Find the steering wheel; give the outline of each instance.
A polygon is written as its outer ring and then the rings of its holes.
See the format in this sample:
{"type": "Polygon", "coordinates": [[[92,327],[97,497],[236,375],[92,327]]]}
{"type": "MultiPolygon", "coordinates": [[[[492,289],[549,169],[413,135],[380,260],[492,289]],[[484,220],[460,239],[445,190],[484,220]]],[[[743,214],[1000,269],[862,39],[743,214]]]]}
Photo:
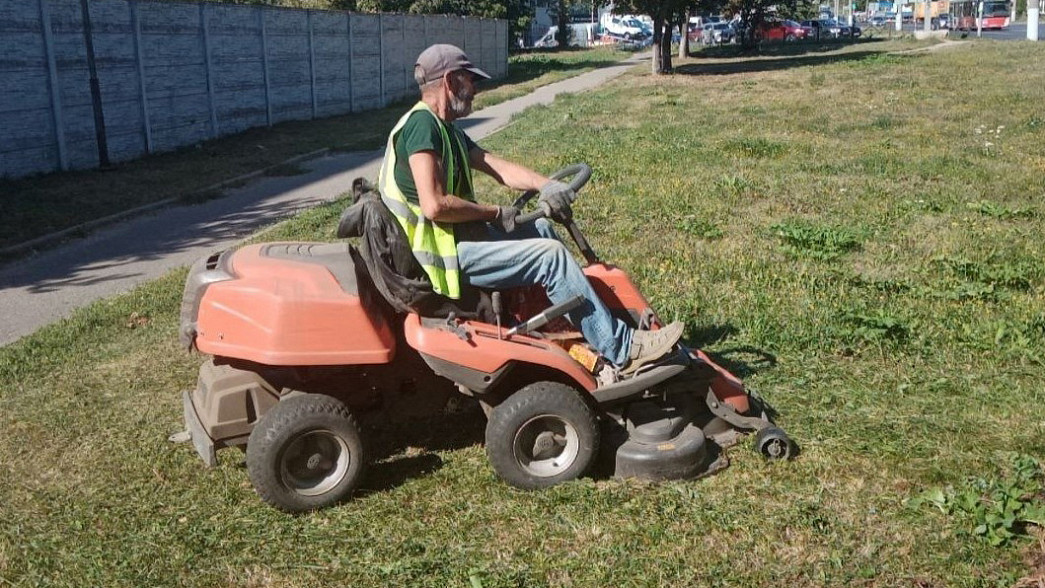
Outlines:
{"type": "MultiPolygon", "coordinates": [[[[582,163],[578,163],[562,169],[548,177],[553,180],[560,180],[573,176],[572,180],[567,184],[576,193],[587,183],[593,171],[589,165],[582,163]]],[[[570,220],[564,224],[581,253],[589,264],[599,263],[599,258],[585,238],[574,220],[570,220]]],[[[521,211],[539,192],[535,190],[529,190],[516,199],[512,206],[521,211]]],[[[531,222],[545,216],[544,211],[538,209],[530,213],[519,215],[516,219],[517,224],[531,222]]]]}
{"type": "MultiPolygon", "coordinates": [[[[561,169],[548,177],[553,180],[559,180],[573,176],[573,179],[567,184],[574,192],[578,192],[589,180],[592,174],[592,170],[590,166],[584,163],[578,163],[561,169]]],[[[513,202],[513,207],[520,211],[540,192],[536,190],[530,190],[525,192],[513,202]]],[[[546,215],[540,209],[526,214],[520,214],[516,219],[517,224],[531,222],[546,215]]]]}

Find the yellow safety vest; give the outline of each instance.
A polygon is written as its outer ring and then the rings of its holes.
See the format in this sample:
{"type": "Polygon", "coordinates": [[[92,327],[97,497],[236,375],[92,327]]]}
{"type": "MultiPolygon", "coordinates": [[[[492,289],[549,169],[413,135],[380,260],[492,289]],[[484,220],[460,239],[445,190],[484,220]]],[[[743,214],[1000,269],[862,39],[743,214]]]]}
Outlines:
{"type": "Polygon", "coordinates": [[[394,139],[412,114],[418,111],[426,111],[435,119],[443,140],[443,167],[446,173],[444,184],[448,193],[474,202],[471,170],[467,153],[463,144],[457,140],[433,111],[422,101],[417,104],[400,119],[390,133],[382,166],[379,173],[378,187],[385,205],[397,219],[407,235],[413,254],[429,276],[435,292],[453,299],[460,299],[460,273],[453,224],[430,220],[422,214],[420,207],[409,202],[395,182],[394,172],[396,161],[394,139]],[[464,165],[462,185],[457,185],[455,151],[464,165]]]}

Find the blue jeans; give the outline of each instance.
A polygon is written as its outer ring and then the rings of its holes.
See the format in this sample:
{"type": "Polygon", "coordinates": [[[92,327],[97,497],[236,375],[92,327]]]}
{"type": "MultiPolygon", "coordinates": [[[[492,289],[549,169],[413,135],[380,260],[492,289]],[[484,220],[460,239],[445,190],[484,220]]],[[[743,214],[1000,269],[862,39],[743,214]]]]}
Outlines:
{"type": "Polygon", "coordinates": [[[623,321],[612,316],[604,303],[600,300],[577,262],[556,235],[551,222],[545,219],[540,219],[531,224],[521,225],[509,235],[487,224],[488,239],[484,240],[464,240],[457,243],[458,262],[462,273],[472,285],[483,288],[502,289],[542,284],[552,304],[564,302],[581,294],[587,301],[566,314],[570,321],[579,328],[586,340],[607,359],[619,367],[627,362],[633,331],[623,321]]]}

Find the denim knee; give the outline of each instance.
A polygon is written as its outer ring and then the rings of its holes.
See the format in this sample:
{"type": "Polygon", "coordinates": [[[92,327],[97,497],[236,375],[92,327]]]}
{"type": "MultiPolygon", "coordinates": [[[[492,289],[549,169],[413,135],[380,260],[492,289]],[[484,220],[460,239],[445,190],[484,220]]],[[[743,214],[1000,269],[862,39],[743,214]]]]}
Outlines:
{"type": "Polygon", "coordinates": [[[560,240],[554,229],[554,222],[546,218],[540,218],[534,221],[534,228],[540,237],[550,239],[560,240]]]}

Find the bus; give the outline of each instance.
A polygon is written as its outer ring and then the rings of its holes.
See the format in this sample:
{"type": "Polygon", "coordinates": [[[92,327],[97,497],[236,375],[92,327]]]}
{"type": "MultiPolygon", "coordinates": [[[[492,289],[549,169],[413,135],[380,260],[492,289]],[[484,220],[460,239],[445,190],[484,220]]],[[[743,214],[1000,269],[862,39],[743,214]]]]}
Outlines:
{"type": "Polygon", "coordinates": [[[1012,6],[1011,1],[997,0],[989,0],[981,2],[977,0],[951,0],[949,11],[953,28],[960,30],[977,30],[979,11],[982,3],[982,22],[979,28],[986,29],[1004,29],[1009,26],[1012,6]]]}

